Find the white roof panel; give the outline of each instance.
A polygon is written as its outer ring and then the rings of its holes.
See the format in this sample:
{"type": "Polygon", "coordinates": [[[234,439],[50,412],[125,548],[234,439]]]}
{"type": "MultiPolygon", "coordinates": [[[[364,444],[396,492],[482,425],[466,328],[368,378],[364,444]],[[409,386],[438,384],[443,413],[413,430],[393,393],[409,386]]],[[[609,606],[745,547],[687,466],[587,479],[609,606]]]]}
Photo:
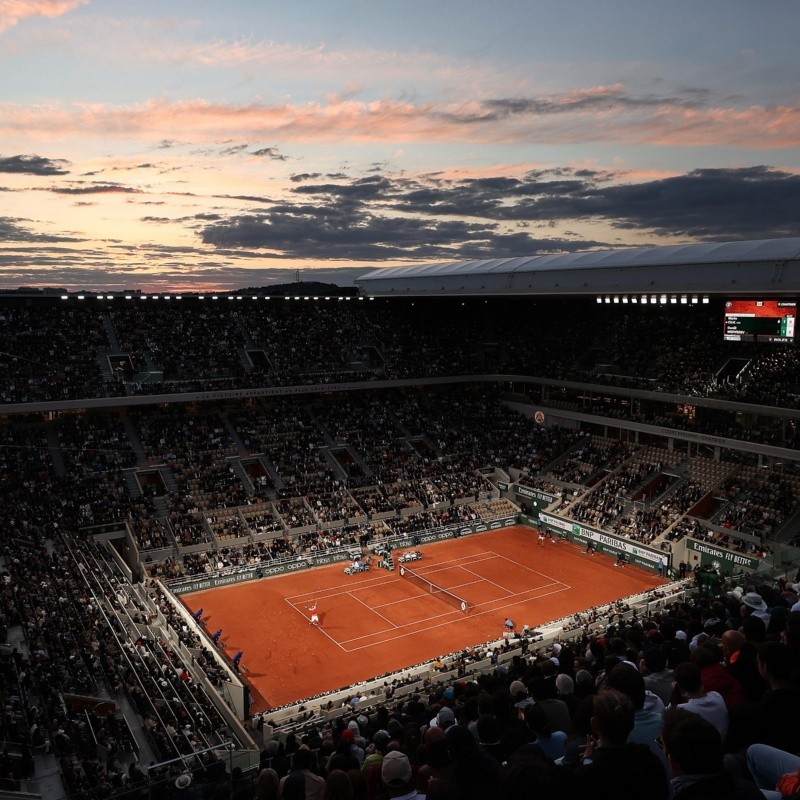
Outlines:
{"type": "Polygon", "coordinates": [[[670,266],[796,260],[800,254],[800,238],[786,238],[749,241],[627,248],[499,259],[445,262],[413,266],[378,268],[359,277],[355,283],[365,287],[374,282],[402,278],[413,283],[415,278],[484,274],[497,276],[512,274],[591,269],[670,266]]]}

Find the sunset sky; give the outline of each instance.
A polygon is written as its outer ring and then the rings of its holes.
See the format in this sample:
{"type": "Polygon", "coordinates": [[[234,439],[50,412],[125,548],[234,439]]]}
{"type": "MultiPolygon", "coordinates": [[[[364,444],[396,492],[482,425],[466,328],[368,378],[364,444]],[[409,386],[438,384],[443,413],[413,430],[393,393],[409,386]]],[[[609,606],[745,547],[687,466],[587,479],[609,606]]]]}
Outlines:
{"type": "Polygon", "coordinates": [[[291,3],[250,0],[0,0],[0,287],[53,286],[75,289],[193,290],[251,287],[302,276],[349,283],[355,275],[378,266],[562,252],[629,245],[800,236],[800,3],[796,0],[494,0],[297,0],[291,3]]]}

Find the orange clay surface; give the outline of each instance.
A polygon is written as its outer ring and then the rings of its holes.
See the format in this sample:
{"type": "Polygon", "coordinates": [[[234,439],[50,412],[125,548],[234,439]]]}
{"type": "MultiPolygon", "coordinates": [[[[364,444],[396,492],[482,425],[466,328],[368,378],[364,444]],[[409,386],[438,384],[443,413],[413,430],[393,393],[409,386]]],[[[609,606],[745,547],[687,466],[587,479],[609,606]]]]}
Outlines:
{"type": "Polygon", "coordinates": [[[344,575],[347,562],[181,596],[191,612],[203,607],[203,621],[208,631],[220,628],[227,656],[243,649],[242,676],[250,683],[253,712],[289,703],[426,661],[437,656],[501,637],[506,616],[520,629],[526,624],[532,627],[664,584],[657,576],[635,566],[615,567],[612,559],[602,555],[585,555],[577,545],[548,539],[542,548],[533,529],[518,526],[422,546],[423,560],[408,563],[413,570],[464,599],[471,605],[467,615],[400,576],[397,558],[403,551],[394,552],[395,571],[376,568],[354,575],[344,575]],[[316,601],[320,622],[319,628],[309,624],[309,608],[316,601]]]}

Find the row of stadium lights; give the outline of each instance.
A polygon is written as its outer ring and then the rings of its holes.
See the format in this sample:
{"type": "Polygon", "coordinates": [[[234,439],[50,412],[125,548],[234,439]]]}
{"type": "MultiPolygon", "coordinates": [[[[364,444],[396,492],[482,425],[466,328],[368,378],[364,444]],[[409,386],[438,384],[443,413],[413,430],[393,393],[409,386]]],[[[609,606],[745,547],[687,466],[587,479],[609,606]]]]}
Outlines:
{"type": "Polygon", "coordinates": [[[708,305],[709,301],[708,295],[700,297],[696,295],[689,296],[685,295],[680,296],[663,294],[661,295],[645,295],[628,297],[627,295],[619,296],[599,296],[595,299],[598,304],[607,303],[605,304],[616,303],[649,304],[653,305],[662,304],[696,304],[700,303],[708,305]]]}
{"type": "MultiPolygon", "coordinates": [[[[348,301],[355,299],[362,301],[368,298],[371,302],[375,297],[364,298],[366,297],[339,296],[335,297],[327,296],[323,297],[315,296],[296,296],[292,297],[288,296],[252,296],[248,299],[257,300],[261,299],[266,300],[275,299],[294,300],[298,301],[303,300],[312,300],[317,301],[323,299],[327,301],[331,300],[348,301]]],[[[153,300],[169,300],[173,299],[178,300],[182,300],[182,295],[124,295],[125,300],[139,299],[144,300],[150,299],[153,300]]],[[[112,300],[121,297],[121,295],[96,295],[96,300],[112,300]]],[[[197,295],[196,299],[203,300],[208,299],[215,300],[219,300],[220,296],[216,295],[212,295],[208,297],[204,295],[197,295]]],[[[227,296],[228,301],[247,299],[242,296],[238,295],[236,296],[227,296]]],[[[87,295],[77,295],[77,300],[85,300],[87,295]]],[[[70,295],[61,295],[61,300],[70,300],[70,295]]]]}

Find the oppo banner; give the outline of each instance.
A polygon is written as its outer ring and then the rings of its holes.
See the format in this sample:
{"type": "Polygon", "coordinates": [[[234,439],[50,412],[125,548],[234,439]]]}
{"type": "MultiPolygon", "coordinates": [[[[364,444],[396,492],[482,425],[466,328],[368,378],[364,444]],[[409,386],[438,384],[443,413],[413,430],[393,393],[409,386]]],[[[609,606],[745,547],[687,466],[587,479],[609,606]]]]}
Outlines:
{"type": "MultiPolygon", "coordinates": [[[[167,584],[170,591],[176,595],[221,587],[266,577],[271,577],[312,567],[349,560],[353,557],[347,550],[334,553],[325,553],[279,564],[269,565],[265,564],[257,568],[249,568],[231,573],[212,576],[199,576],[193,579],[167,584]]],[[[500,529],[517,524],[517,517],[509,517],[490,521],[479,521],[428,532],[422,531],[415,532],[419,539],[420,545],[452,538],[456,535],[460,536],[500,529]]],[[[412,547],[412,539],[410,535],[392,544],[394,550],[412,547]]]]}

